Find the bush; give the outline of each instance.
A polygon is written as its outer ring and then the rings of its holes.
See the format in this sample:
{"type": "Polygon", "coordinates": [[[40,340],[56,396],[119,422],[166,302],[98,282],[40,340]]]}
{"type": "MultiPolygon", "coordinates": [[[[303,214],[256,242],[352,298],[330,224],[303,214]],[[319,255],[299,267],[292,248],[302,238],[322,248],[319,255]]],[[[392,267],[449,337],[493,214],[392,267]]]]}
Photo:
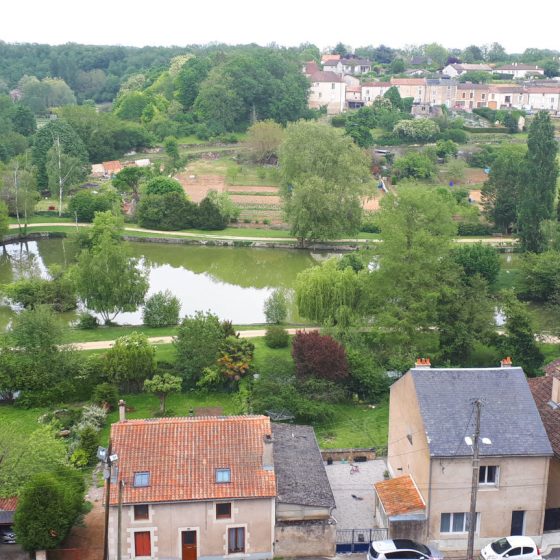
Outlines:
{"type": "Polygon", "coordinates": [[[265,337],[265,341],[266,345],[270,348],[284,348],[288,346],[289,342],[289,335],[286,329],[279,326],[270,326],[266,331],[265,337]]]}
{"type": "Polygon", "coordinates": [[[393,171],[400,179],[407,178],[430,179],[436,174],[436,164],[428,154],[423,152],[410,152],[396,160],[393,166],[393,171]]]}
{"type": "Polygon", "coordinates": [[[292,356],[295,362],[296,374],[299,379],[305,379],[313,377],[335,381],[343,381],[349,376],[349,368],[344,347],[329,335],[322,335],[317,331],[306,332],[297,331],[292,343],[292,356]]]}
{"type": "Polygon", "coordinates": [[[89,313],[85,312],[79,315],[78,321],[76,326],[80,329],[85,330],[96,329],[99,325],[99,321],[97,317],[89,313]]]}
{"type": "Polygon", "coordinates": [[[198,210],[197,205],[188,199],[183,192],[176,192],[175,191],[162,194],[144,195],[141,199],[136,209],[136,217],[140,226],[147,228],[159,229],[169,231],[175,231],[194,227],[197,223],[198,219],[198,210]]]}
{"type": "Polygon", "coordinates": [[[496,150],[493,146],[485,145],[479,150],[470,154],[468,158],[468,164],[472,167],[483,168],[490,167],[498,155],[496,150]]]}
{"type": "Polygon", "coordinates": [[[378,225],[376,220],[375,213],[371,212],[364,212],[362,217],[362,221],[360,231],[364,232],[373,233],[379,233],[380,229],[378,225]]]}
{"type": "Polygon", "coordinates": [[[37,277],[25,278],[4,286],[4,293],[13,303],[17,303],[29,310],[41,305],[49,305],[55,312],[64,312],[77,308],[77,298],[75,289],[73,283],[68,276],[57,270],[53,270],[53,279],[45,279],[37,277]]]}
{"type": "Polygon", "coordinates": [[[521,279],[519,289],[519,294],[521,298],[532,301],[543,302],[548,302],[558,298],[560,291],[560,252],[554,251],[547,251],[540,254],[526,254],[521,261],[521,279]]]}
{"type": "Polygon", "coordinates": [[[472,223],[470,222],[462,222],[458,224],[458,236],[487,236],[492,234],[494,230],[491,225],[477,222],[472,223]]]}
{"type": "Polygon", "coordinates": [[[117,387],[115,385],[108,383],[101,383],[95,387],[92,397],[92,401],[99,406],[106,407],[110,410],[116,409],[119,400],[117,387]]]}
{"type": "Polygon", "coordinates": [[[346,349],[350,372],[349,389],[360,397],[374,402],[378,402],[387,395],[389,388],[389,379],[384,370],[376,364],[369,353],[365,350],[361,348],[348,348],[346,349]]]}
{"type": "Polygon", "coordinates": [[[179,299],[168,290],[161,292],[157,292],[147,299],[143,311],[143,322],[146,326],[155,328],[157,327],[174,326],[178,324],[181,305],[179,299]]]}
{"type": "Polygon", "coordinates": [[[331,119],[331,125],[336,128],[344,128],[346,124],[347,117],[348,116],[344,113],[338,115],[334,115],[331,119]]]}
{"type": "Polygon", "coordinates": [[[458,147],[456,143],[450,140],[440,140],[442,139],[436,141],[436,153],[439,158],[449,159],[451,157],[456,157],[458,152],[458,147]]]}
{"type": "Polygon", "coordinates": [[[100,193],[95,193],[89,190],[79,190],[70,200],[68,207],[68,213],[74,218],[81,222],[92,222],[96,212],[104,212],[112,209],[116,202],[116,198],[112,195],[100,193]]]}
{"type": "Polygon", "coordinates": [[[458,144],[463,144],[467,143],[468,139],[468,135],[464,130],[455,128],[450,128],[445,130],[438,135],[438,139],[445,140],[450,140],[458,144]]]}
{"type": "Polygon", "coordinates": [[[416,142],[427,142],[433,140],[440,131],[439,127],[436,122],[430,119],[421,118],[419,119],[398,121],[393,128],[393,134],[404,140],[416,142]]]}
{"type": "Polygon", "coordinates": [[[200,203],[198,209],[197,222],[196,227],[205,230],[216,230],[225,229],[230,221],[239,217],[240,210],[231,200],[227,192],[219,193],[215,191],[209,191],[206,197],[200,203]]]}
{"type": "Polygon", "coordinates": [[[145,191],[147,195],[162,195],[173,192],[185,194],[183,188],[177,180],[167,177],[159,176],[152,179],[146,184],[145,191]]]}
{"type": "Polygon", "coordinates": [[[86,426],[78,433],[79,439],[79,449],[84,451],[87,458],[87,463],[88,465],[92,464],[95,460],[98,446],[99,438],[97,430],[90,426],[86,426]]]}

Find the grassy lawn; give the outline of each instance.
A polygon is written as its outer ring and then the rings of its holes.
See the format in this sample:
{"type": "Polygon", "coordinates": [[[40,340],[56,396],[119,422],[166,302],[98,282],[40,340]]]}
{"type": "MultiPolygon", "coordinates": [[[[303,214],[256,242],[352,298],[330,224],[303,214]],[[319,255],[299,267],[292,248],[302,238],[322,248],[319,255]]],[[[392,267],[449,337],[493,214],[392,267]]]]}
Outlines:
{"type": "Polygon", "coordinates": [[[17,432],[23,438],[28,438],[32,432],[36,430],[39,425],[37,420],[43,413],[47,412],[47,408],[39,408],[29,409],[17,408],[11,405],[0,405],[0,425],[5,432],[17,432]]]}
{"type": "Polygon", "coordinates": [[[539,347],[545,357],[544,363],[547,364],[559,358],[560,358],[560,344],[551,344],[539,343],[539,347]]]}

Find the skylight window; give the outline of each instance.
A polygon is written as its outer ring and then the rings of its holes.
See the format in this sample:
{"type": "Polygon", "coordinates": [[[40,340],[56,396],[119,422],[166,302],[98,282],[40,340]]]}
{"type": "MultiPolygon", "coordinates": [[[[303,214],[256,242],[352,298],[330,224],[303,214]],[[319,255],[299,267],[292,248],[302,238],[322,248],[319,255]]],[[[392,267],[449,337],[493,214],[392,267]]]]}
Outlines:
{"type": "Polygon", "coordinates": [[[142,471],[144,472],[135,472],[134,475],[134,484],[133,482],[134,487],[145,487],[149,486],[150,478],[150,473],[146,471],[142,471]]]}
{"type": "Polygon", "coordinates": [[[227,483],[231,482],[231,472],[229,468],[222,468],[220,469],[216,469],[216,483],[227,483]]]}

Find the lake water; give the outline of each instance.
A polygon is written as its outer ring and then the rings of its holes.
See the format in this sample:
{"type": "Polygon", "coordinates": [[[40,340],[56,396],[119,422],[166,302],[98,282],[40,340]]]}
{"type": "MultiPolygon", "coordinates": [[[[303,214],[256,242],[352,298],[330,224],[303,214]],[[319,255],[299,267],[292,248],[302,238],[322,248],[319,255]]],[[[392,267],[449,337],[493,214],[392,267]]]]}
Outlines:
{"type": "MultiPolygon", "coordinates": [[[[132,256],[140,258],[148,265],[150,286],[148,296],[159,291],[168,289],[181,300],[181,317],[197,310],[210,310],[220,317],[239,324],[264,323],[265,319],[263,311],[264,302],[273,289],[281,287],[291,289],[298,273],[328,258],[329,254],[287,249],[266,249],[222,247],[206,247],[170,244],[131,243],[132,256]]],[[[66,268],[74,262],[76,249],[71,241],[63,239],[48,239],[26,243],[7,245],[0,257],[0,285],[34,274],[47,277],[49,268],[55,264],[66,268]]],[[[133,313],[123,313],[117,316],[116,322],[120,324],[142,324],[141,309],[133,313]]],[[[0,307],[0,328],[6,328],[15,312],[5,302],[0,307]]],[[[295,307],[291,307],[289,321],[299,321],[295,307]]],[[[69,321],[75,320],[77,313],[68,313],[63,316],[69,321]]]]}

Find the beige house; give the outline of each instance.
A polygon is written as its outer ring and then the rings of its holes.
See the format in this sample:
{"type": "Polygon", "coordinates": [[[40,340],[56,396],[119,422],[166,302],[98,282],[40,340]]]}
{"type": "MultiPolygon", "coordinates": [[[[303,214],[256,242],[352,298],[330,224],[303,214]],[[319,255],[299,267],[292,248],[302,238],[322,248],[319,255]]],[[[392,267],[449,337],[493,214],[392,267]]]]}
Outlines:
{"type": "Polygon", "coordinates": [[[402,98],[411,97],[414,99],[413,103],[424,103],[426,99],[426,94],[427,80],[424,78],[391,78],[390,82],[392,86],[396,86],[402,98]]]}
{"type": "Polygon", "coordinates": [[[426,90],[425,101],[431,105],[431,106],[444,105],[449,108],[453,107],[455,102],[457,87],[457,81],[450,79],[427,79],[426,84],[426,90]]]}
{"type": "Polygon", "coordinates": [[[524,92],[523,87],[510,84],[506,84],[502,85],[488,85],[488,95],[487,106],[492,109],[513,108],[521,109],[524,104],[524,92]]]}
{"type": "Polygon", "coordinates": [[[434,542],[442,550],[466,550],[472,479],[472,449],[464,439],[474,433],[474,399],[483,399],[481,418],[481,438],[487,438],[488,446],[481,443],[475,538],[475,548],[479,549],[492,540],[507,535],[523,534],[532,536],[539,542],[542,533],[547,496],[549,465],[552,449],[522,369],[515,367],[476,369],[431,369],[427,361],[419,361],[416,366],[391,386],[390,399],[388,468],[393,478],[410,474],[418,494],[414,499],[415,504],[425,503],[424,542],[434,542]]]}
{"type": "Polygon", "coordinates": [[[338,114],[344,111],[346,98],[346,84],[342,77],[332,72],[324,71],[320,71],[308,76],[311,84],[308,103],[308,107],[317,109],[326,106],[328,115],[338,114]]]}
{"type": "Polygon", "coordinates": [[[113,474],[111,485],[109,525],[109,559],[117,560],[119,548],[122,560],[212,560],[234,558],[265,560],[294,554],[294,542],[306,542],[303,555],[328,555],[335,548],[335,526],[331,515],[334,501],[312,427],[292,426],[288,437],[279,426],[277,430],[266,416],[219,416],[126,420],[120,406],[121,420],[111,426],[111,453],[118,455],[118,469],[113,474]],[[302,467],[307,470],[307,476],[298,486],[294,481],[302,467]],[[295,453],[290,448],[293,432],[299,433],[295,453]],[[280,528],[287,519],[289,527],[284,531],[280,528]],[[277,478],[275,462],[280,464],[277,478]]]}
{"type": "Polygon", "coordinates": [[[466,82],[468,83],[459,83],[457,86],[455,101],[455,108],[466,110],[471,110],[475,108],[487,107],[489,95],[489,86],[486,84],[477,84],[466,82]]]}
{"type": "Polygon", "coordinates": [[[382,97],[393,85],[389,82],[367,82],[362,85],[361,97],[365,104],[366,105],[370,106],[377,97],[382,97]]]}

